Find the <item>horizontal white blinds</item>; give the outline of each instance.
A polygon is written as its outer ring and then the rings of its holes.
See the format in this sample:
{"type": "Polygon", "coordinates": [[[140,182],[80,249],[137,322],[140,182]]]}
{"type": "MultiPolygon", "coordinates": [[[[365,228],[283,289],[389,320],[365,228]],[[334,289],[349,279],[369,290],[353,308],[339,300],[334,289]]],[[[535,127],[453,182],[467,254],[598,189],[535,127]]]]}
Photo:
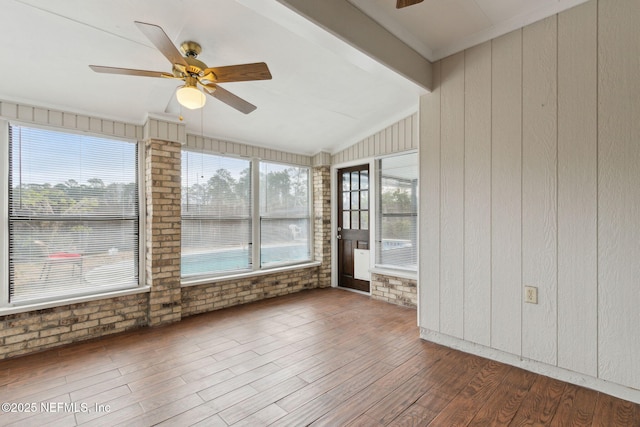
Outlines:
{"type": "Polygon", "coordinates": [[[309,235],[310,231],[310,208],[309,203],[310,181],[309,168],[291,166],[266,162],[260,162],[260,225],[261,247],[260,255],[262,267],[289,264],[310,260],[311,256],[309,235]]]}
{"type": "Polygon", "coordinates": [[[384,266],[415,270],[417,266],[417,208],[418,182],[417,153],[403,155],[385,158],[378,161],[378,177],[377,190],[378,194],[376,238],[376,265],[384,266]]]}
{"type": "Polygon", "coordinates": [[[251,164],[249,160],[188,151],[182,151],[182,240],[181,273],[183,277],[190,277],[223,273],[250,269],[252,265],[251,250],[252,241],[251,196],[251,164]]]}
{"type": "Polygon", "coordinates": [[[10,297],[11,303],[32,302],[95,293],[136,286],[138,282],[138,261],[139,199],[137,173],[137,147],[135,143],[12,125],[10,131],[9,241],[10,297]]]}

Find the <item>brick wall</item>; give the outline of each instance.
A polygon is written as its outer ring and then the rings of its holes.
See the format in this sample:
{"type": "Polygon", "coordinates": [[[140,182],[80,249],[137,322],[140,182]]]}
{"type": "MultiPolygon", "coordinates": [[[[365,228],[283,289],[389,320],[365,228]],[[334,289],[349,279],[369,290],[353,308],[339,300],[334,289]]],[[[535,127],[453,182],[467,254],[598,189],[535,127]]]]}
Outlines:
{"type": "Polygon", "coordinates": [[[313,168],[314,216],[314,257],[316,261],[320,261],[321,265],[318,272],[318,287],[322,288],[331,286],[331,206],[330,166],[318,166],[313,168]]]}
{"type": "Polygon", "coordinates": [[[371,277],[371,294],[372,298],[398,305],[415,308],[417,307],[417,281],[414,279],[403,278],[373,273],[371,277]]]}
{"type": "Polygon", "coordinates": [[[145,326],[152,326],[178,321],[185,316],[291,293],[310,288],[330,286],[331,259],[330,244],[330,174],[328,166],[318,166],[313,169],[314,209],[314,255],[322,265],[269,274],[258,274],[245,279],[226,281],[180,288],[180,260],[181,220],[180,216],[181,144],[151,139],[145,142],[145,171],[146,218],[141,218],[145,225],[145,259],[145,282],[150,288],[150,292],[80,303],[4,316],[0,316],[0,359],[31,353],[58,346],[145,326]]]}
{"type": "Polygon", "coordinates": [[[146,282],[151,288],[149,299],[149,325],[154,326],[179,321],[181,316],[180,260],[181,234],[181,145],[173,142],[150,140],[145,145],[146,222],[146,282]]]}
{"type": "Polygon", "coordinates": [[[147,317],[148,307],[148,295],[145,293],[57,307],[29,312],[8,315],[0,317],[0,359],[21,355],[53,347],[124,331],[146,325],[148,321],[147,317]]]}
{"type": "Polygon", "coordinates": [[[279,273],[265,274],[240,279],[221,281],[216,283],[185,287],[182,290],[182,315],[186,316],[206,312],[259,300],[283,295],[317,287],[318,279],[318,267],[309,267],[279,273]]]}

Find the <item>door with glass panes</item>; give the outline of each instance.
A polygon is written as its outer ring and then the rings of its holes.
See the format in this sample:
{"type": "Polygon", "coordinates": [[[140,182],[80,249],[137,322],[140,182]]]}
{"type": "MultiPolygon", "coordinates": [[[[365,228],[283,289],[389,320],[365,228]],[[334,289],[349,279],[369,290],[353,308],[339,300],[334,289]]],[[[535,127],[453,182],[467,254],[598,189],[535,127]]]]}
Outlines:
{"type": "Polygon", "coordinates": [[[338,213],[337,243],[338,249],[338,286],[369,292],[369,281],[354,278],[354,250],[359,249],[369,250],[369,164],[338,169],[338,213]]]}

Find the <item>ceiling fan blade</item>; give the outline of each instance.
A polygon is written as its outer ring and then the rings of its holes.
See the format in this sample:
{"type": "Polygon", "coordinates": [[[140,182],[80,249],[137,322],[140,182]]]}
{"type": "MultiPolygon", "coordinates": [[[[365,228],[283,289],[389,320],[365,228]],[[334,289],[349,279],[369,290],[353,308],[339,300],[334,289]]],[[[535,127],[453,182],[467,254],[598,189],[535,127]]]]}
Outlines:
{"type": "Polygon", "coordinates": [[[270,80],[272,77],[268,67],[266,63],[262,62],[258,63],[255,63],[218,67],[207,68],[204,72],[204,79],[206,80],[208,74],[212,72],[214,75],[214,81],[217,83],[245,81],[260,80],[270,80]]]}
{"type": "Polygon", "coordinates": [[[186,67],[188,64],[173,43],[161,27],[156,25],[137,21],[134,22],[138,27],[162,54],[173,64],[180,64],[186,67]]]}
{"type": "Polygon", "coordinates": [[[163,72],[143,70],[123,68],[103,66],[93,65],[88,65],[92,70],[99,73],[116,74],[149,77],[176,78],[174,75],[167,73],[163,72]]]}
{"type": "Polygon", "coordinates": [[[226,90],[212,83],[213,84],[203,85],[204,90],[210,95],[232,107],[245,114],[249,114],[257,108],[256,106],[248,102],[226,90]]]}
{"type": "Polygon", "coordinates": [[[398,9],[417,4],[422,2],[424,0],[397,0],[396,7],[398,9]]]}

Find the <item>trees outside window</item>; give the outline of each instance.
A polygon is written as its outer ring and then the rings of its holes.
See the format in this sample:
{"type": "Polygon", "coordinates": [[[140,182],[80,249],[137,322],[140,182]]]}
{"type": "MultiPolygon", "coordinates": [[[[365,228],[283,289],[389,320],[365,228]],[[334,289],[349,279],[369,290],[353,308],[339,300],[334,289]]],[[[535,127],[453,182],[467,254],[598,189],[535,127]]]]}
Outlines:
{"type": "Polygon", "coordinates": [[[137,143],[11,125],[10,129],[9,148],[9,303],[30,302],[95,293],[138,286],[138,264],[139,204],[137,172],[137,143]]]}
{"type": "Polygon", "coordinates": [[[309,168],[284,165],[274,163],[262,162],[260,168],[260,206],[261,266],[273,266],[311,260],[309,237],[310,220],[309,183],[309,168]]]}
{"type": "Polygon", "coordinates": [[[390,157],[378,160],[378,192],[376,242],[376,264],[380,266],[413,270],[417,270],[417,209],[418,179],[417,154],[413,153],[390,157]]]}
{"type": "Polygon", "coordinates": [[[185,150],[182,157],[182,277],[191,277],[220,275],[306,261],[310,260],[309,228],[310,224],[309,175],[308,168],[269,163],[185,150]],[[252,176],[257,173],[258,189],[252,189],[252,176]],[[258,206],[259,216],[254,218],[254,206],[258,206]],[[260,242],[258,250],[253,236],[258,236],[260,242]]]}

